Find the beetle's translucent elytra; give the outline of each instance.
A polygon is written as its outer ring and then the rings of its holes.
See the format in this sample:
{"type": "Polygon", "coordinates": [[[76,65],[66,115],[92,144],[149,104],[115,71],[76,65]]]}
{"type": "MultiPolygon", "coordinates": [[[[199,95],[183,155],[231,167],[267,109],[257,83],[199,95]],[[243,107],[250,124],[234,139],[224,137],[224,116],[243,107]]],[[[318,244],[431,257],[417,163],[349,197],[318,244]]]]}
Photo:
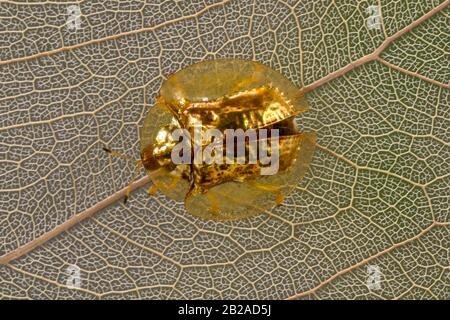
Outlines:
{"type": "MultiPolygon", "coordinates": [[[[144,166],[153,183],[151,193],[159,190],[167,196],[178,201],[184,201],[187,211],[194,215],[205,219],[222,220],[232,220],[251,216],[269,209],[281,203],[286,196],[304,175],[312,159],[315,145],[315,132],[299,132],[295,122],[295,116],[308,110],[308,106],[301,90],[294,85],[280,73],[257,62],[237,59],[223,59],[201,62],[190,66],[170,76],[163,84],[155,105],[150,108],[140,134],[141,154],[140,164],[144,166]],[[180,141],[175,141],[173,131],[182,130],[189,135],[190,151],[183,154],[192,160],[195,156],[195,150],[204,151],[208,143],[217,142],[206,134],[210,131],[227,132],[227,130],[255,131],[254,145],[249,137],[244,141],[246,152],[243,161],[227,162],[231,156],[225,152],[215,153],[216,160],[223,156],[222,163],[189,162],[185,163],[173,163],[173,150],[180,141]],[[264,166],[258,157],[254,163],[248,162],[251,147],[264,145],[268,154],[277,153],[277,173],[263,176],[260,171],[264,166]],[[276,148],[269,145],[271,137],[261,135],[263,130],[276,131],[279,135],[276,148]],[[196,129],[208,137],[196,142],[191,139],[196,129]]],[[[228,137],[226,132],[221,139],[228,137]]]]}

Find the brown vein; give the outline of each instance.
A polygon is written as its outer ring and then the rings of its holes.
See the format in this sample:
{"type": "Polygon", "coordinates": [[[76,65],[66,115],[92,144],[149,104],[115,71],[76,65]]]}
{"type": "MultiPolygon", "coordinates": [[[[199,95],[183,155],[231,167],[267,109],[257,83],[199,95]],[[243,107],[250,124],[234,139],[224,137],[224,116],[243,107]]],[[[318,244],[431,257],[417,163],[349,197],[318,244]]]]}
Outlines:
{"type": "MultiPolygon", "coordinates": [[[[93,216],[94,214],[123,198],[127,192],[128,187],[125,187],[91,207],[81,213],[75,215],[63,223],[51,230],[43,234],[37,238],[0,257],[0,264],[5,264],[15,259],[24,255],[51,239],[72,227],[82,221],[93,216]]],[[[131,184],[131,190],[133,191],[144,186],[146,184],[150,182],[149,176],[145,176],[131,184]]]]}
{"type": "MultiPolygon", "coordinates": [[[[385,39],[381,45],[372,53],[362,57],[338,70],[333,72],[322,78],[304,87],[304,92],[308,93],[325,84],[332,80],[344,75],[356,68],[368,62],[378,60],[382,52],[392,43],[399,38],[405,34],[409,32],[422,23],[438,13],[444,9],[450,4],[450,0],[446,0],[438,6],[434,8],[424,15],[409,25],[395,33],[395,34],[385,39]]],[[[414,73],[414,76],[419,77],[420,76],[414,73]]]]}
{"type": "MultiPolygon", "coordinates": [[[[53,238],[110,205],[123,198],[128,188],[124,188],[79,214],[75,215],[67,221],[26,244],[0,257],[0,264],[5,264],[26,254],[42,244],[53,238]]],[[[361,58],[305,87],[305,92],[309,92],[325,84],[334,79],[344,75],[361,65],[378,59],[380,54],[394,41],[414,28],[444,9],[450,4],[450,0],[446,1],[434,8],[417,20],[388,38],[372,53],[361,58]]],[[[120,34],[110,37],[92,41],[70,47],[66,47],[46,52],[31,56],[0,62],[2,64],[28,60],[34,58],[77,48],[86,45],[106,40],[113,39],[127,35],[136,33],[144,30],[144,29],[134,31],[120,34]]],[[[398,244],[393,247],[362,261],[358,264],[351,267],[352,269],[365,263],[370,260],[390,251],[394,248],[418,238],[423,234],[429,231],[437,223],[434,223],[414,237],[398,244]]],[[[330,282],[338,276],[351,270],[349,267],[337,273],[323,282],[318,287],[291,297],[293,299],[315,292],[320,287],[330,282]]],[[[131,184],[131,191],[135,190],[150,182],[150,178],[147,176],[131,184]]],[[[175,21],[197,16],[212,7],[208,7],[200,11],[193,15],[180,18],[175,20],[171,20],[170,23],[175,21]]],[[[151,31],[168,23],[164,23],[156,27],[146,28],[145,31],[151,31]]],[[[215,4],[214,6],[224,5],[228,0],[215,4]]]]}
{"type": "Polygon", "coordinates": [[[114,40],[128,36],[133,35],[144,32],[151,32],[161,28],[168,25],[181,21],[197,17],[210,10],[213,8],[222,6],[231,1],[232,0],[225,0],[206,7],[193,14],[166,21],[157,25],[121,33],[97,39],[94,39],[84,42],[69,46],[62,47],[55,49],[27,56],[10,59],[11,60],[0,61],[0,65],[27,61],[35,59],[42,57],[76,49],[86,46],[100,43],[105,41],[114,40]]]}
{"type": "Polygon", "coordinates": [[[347,273],[377,258],[394,250],[395,249],[417,240],[425,234],[429,232],[433,227],[437,226],[441,226],[443,225],[435,222],[425,228],[419,233],[413,237],[397,243],[386,249],[381,251],[374,255],[362,260],[354,265],[337,272],[333,275],[313,288],[309,290],[296,294],[287,298],[287,300],[293,300],[298,299],[304,296],[310,295],[316,293],[320,289],[331,282],[335,279],[342,275],[347,273]]]}
{"type": "Polygon", "coordinates": [[[422,80],[441,87],[446,89],[450,89],[450,84],[445,84],[435,80],[422,75],[412,71],[402,68],[391,63],[379,57],[376,60],[390,68],[402,73],[406,74],[410,76],[418,78],[422,80]]]}

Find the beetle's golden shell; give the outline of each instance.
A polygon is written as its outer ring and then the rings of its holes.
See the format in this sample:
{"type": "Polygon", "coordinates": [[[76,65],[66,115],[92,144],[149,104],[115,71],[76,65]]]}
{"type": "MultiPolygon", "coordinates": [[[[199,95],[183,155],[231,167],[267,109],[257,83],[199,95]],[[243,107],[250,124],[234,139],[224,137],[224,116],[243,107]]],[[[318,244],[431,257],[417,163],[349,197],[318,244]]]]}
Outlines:
{"type": "Polygon", "coordinates": [[[260,87],[271,84],[272,86],[281,90],[298,110],[302,112],[307,110],[307,106],[306,102],[296,86],[280,73],[260,63],[254,61],[234,59],[220,59],[216,60],[205,61],[191,65],[169,76],[167,80],[163,84],[161,88],[160,95],[169,103],[175,102],[182,98],[192,101],[203,101],[203,99],[214,100],[227,95],[238,92],[260,87]]]}
{"type": "MultiPolygon", "coordinates": [[[[202,62],[192,65],[170,76],[162,85],[159,98],[146,117],[141,133],[141,152],[156,142],[156,136],[160,128],[169,124],[188,129],[190,116],[199,110],[206,101],[216,110],[215,117],[226,118],[226,112],[220,102],[234,96],[239,97],[247,92],[263,93],[266,88],[274,92],[279,92],[283,101],[272,104],[276,106],[286,104],[282,112],[277,112],[279,119],[274,116],[266,117],[267,111],[262,118],[278,121],[290,118],[301,112],[307,111],[307,104],[301,91],[280,73],[257,62],[233,59],[224,59],[202,62]]],[[[214,169],[205,165],[196,166],[194,171],[187,165],[180,166],[173,172],[164,167],[147,171],[156,187],[169,197],[178,201],[184,201],[186,209],[192,214],[201,218],[217,220],[232,220],[251,216],[276,206],[279,202],[279,194],[287,195],[298,182],[306,171],[312,158],[315,144],[315,133],[298,133],[297,135],[285,137],[280,141],[281,155],[289,158],[289,167],[281,172],[271,176],[261,176],[247,180],[237,177],[232,181],[219,181],[207,188],[194,187],[195,178],[191,175],[199,172],[215,174],[214,169]],[[183,171],[183,176],[190,175],[190,181],[178,178],[183,171]]],[[[265,127],[268,123],[250,122],[250,127],[258,128],[265,127]]],[[[254,115],[245,109],[244,103],[242,112],[247,112],[249,117],[254,115]]],[[[228,170],[234,170],[237,166],[229,166],[228,170]]]]}

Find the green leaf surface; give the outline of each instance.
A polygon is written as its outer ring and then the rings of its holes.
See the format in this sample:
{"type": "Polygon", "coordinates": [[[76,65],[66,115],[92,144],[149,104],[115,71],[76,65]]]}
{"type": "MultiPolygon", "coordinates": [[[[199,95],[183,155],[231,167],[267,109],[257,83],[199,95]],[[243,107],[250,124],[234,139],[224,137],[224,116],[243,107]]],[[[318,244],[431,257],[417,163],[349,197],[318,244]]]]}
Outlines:
{"type": "Polygon", "coordinates": [[[0,295],[4,299],[87,298],[224,299],[380,299],[450,299],[450,9],[448,0],[346,1],[258,1],[231,0],[160,1],[98,1],[30,3],[6,0],[0,3],[0,295]],[[149,198],[141,178],[126,206],[120,202],[132,173],[133,165],[102,152],[103,145],[139,158],[138,131],[164,80],[172,73],[195,62],[221,57],[255,59],[281,72],[299,86],[305,86],[311,110],[299,119],[300,127],[317,132],[318,146],[309,171],[283,205],[253,218],[231,222],[202,221],[186,213],[183,206],[159,194],[149,198]],[[77,31],[68,29],[68,6],[79,5],[82,23],[77,31]],[[67,267],[77,265],[81,272],[81,288],[67,287],[67,267]],[[380,28],[368,29],[369,6],[381,7],[380,28]],[[375,265],[381,273],[381,286],[375,289],[368,287],[369,268],[375,265]]]}

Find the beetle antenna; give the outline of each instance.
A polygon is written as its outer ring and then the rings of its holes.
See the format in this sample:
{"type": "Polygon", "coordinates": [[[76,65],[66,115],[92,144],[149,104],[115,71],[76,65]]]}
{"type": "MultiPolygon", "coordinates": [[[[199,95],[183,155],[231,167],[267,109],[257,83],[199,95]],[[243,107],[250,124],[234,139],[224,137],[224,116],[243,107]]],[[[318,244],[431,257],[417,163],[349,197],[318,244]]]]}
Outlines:
{"type": "Polygon", "coordinates": [[[130,193],[132,184],[135,180],[139,171],[142,167],[142,161],[133,159],[130,157],[124,154],[113,151],[106,147],[101,148],[110,155],[112,156],[121,158],[125,160],[133,162],[136,166],[136,167],[133,173],[130,181],[128,185],[126,193],[124,199],[124,204],[126,204],[130,193]]]}
{"type": "Polygon", "coordinates": [[[106,152],[112,156],[121,158],[128,161],[134,162],[136,165],[139,160],[136,160],[132,158],[127,155],[114,151],[106,147],[101,148],[106,152]]]}

